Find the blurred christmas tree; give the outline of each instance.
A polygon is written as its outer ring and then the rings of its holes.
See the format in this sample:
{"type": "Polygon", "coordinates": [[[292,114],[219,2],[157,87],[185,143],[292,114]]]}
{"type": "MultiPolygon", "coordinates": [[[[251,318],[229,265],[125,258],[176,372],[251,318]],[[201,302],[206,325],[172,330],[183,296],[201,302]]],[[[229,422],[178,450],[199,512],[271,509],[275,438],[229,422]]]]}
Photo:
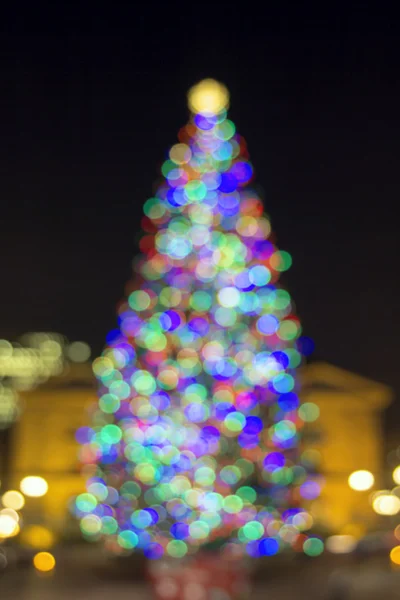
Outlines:
{"type": "Polygon", "coordinates": [[[310,481],[298,458],[298,433],[307,417],[298,400],[295,373],[307,345],[288,292],[279,285],[280,274],[291,266],[291,255],[277,249],[261,201],[249,186],[254,174],[244,139],[236,133],[234,124],[227,118],[228,92],[223,85],[207,79],[189,91],[190,123],[179,132],[179,143],[172,147],[162,167],[163,180],[155,196],[145,203],[140,248],[143,253],[136,265],[136,277],[119,309],[119,328],[109,334],[105,351],[92,365],[100,384],[99,404],[92,416],[91,426],[78,431],[88,491],[77,498],[76,508],[84,535],[93,539],[104,537],[110,549],[142,549],[149,558],[181,557],[220,540],[230,549],[244,548],[250,556],[273,555],[286,546],[314,555],[322,552],[322,541],[304,534],[312,519],[301,507],[303,500],[318,495],[317,483],[310,481]]]}

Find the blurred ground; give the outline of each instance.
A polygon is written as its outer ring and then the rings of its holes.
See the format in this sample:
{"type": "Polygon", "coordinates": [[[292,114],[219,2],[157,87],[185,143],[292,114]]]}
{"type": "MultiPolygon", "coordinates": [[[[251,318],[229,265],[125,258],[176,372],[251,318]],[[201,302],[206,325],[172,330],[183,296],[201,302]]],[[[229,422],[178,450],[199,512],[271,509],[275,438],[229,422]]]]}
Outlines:
{"type": "MultiPolygon", "coordinates": [[[[151,591],[143,580],[143,565],[135,563],[123,564],[115,564],[105,560],[103,555],[90,546],[59,550],[57,554],[57,569],[49,575],[38,574],[29,564],[17,567],[12,565],[0,575],[0,600],[151,600],[151,591]]],[[[312,561],[294,561],[279,565],[272,569],[268,565],[257,574],[254,592],[251,596],[251,600],[350,600],[391,600],[400,599],[400,573],[391,572],[387,560],[383,558],[351,560],[316,559],[312,561]]]]}

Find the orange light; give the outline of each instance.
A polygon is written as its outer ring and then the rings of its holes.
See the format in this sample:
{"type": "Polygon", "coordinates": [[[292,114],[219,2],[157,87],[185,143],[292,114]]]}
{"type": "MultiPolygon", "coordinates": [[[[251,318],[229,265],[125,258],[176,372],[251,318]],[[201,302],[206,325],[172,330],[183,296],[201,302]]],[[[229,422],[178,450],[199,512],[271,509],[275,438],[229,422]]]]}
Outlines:
{"type": "Polygon", "coordinates": [[[53,555],[47,552],[40,552],[35,555],[33,559],[33,563],[35,567],[38,571],[44,572],[48,572],[54,569],[56,563],[55,559],[53,555]]]}
{"type": "Polygon", "coordinates": [[[397,565],[400,565],[400,546],[396,546],[391,550],[390,554],[390,558],[393,563],[397,565]]]}

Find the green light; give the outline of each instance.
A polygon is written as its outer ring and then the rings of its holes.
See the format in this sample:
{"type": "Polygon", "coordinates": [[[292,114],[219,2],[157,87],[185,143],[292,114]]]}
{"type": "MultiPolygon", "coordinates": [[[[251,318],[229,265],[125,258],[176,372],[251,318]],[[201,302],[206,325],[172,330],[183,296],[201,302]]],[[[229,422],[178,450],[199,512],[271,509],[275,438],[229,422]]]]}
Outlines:
{"type": "Polygon", "coordinates": [[[293,369],[297,367],[301,364],[302,358],[300,353],[295,349],[291,348],[286,348],[285,352],[289,359],[289,368],[293,369]]]}
{"type": "Polygon", "coordinates": [[[284,251],[277,251],[271,256],[270,261],[271,265],[276,271],[281,272],[288,270],[292,264],[292,257],[288,252],[284,251]]]}
{"type": "Polygon", "coordinates": [[[318,419],[320,414],[320,408],[315,404],[310,402],[306,402],[301,405],[298,410],[299,417],[306,422],[312,422],[318,419]]]}
{"type": "Polygon", "coordinates": [[[264,528],[263,526],[260,522],[256,521],[250,521],[243,526],[243,531],[246,538],[250,540],[256,540],[261,538],[264,534],[264,528]]]}
{"type": "Polygon", "coordinates": [[[271,474],[270,479],[274,484],[279,485],[289,485],[293,480],[293,470],[287,467],[281,467],[283,468],[278,468],[274,470],[271,474]]]}
{"type": "Polygon", "coordinates": [[[197,469],[195,473],[195,479],[196,483],[197,483],[204,486],[208,486],[212,485],[215,480],[216,476],[216,475],[213,469],[206,467],[202,467],[198,469],[197,469]]]}
{"type": "Polygon", "coordinates": [[[114,395],[121,400],[124,399],[128,398],[130,394],[130,387],[128,383],[124,381],[115,381],[109,386],[110,393],[114,395]]]}
{"type": "Polygon", "coordinates": [[[111,414],[115,412],[119,409],[120,405],[120,400],[113,394],[105,394],[99,398],[99,406],[103,412],[108,413],[106,414],[111,414]]]}
{"type": "Polygon", "coordinates": [[[118,529],[118,524],[116,520],[112,517],[110,516],[105,516],[101,518],[102,524],[101,532],[106,535],[110,535],[116,533],[118,529]]]}
{"type": "Polygon", "coordinates": [[[175,558],[180,558],[186,555],[188,548],[186,544],[183,541],[179,540],[171,540],[167,545],[167,553],[171,556],[175,558]]]}
{"type": "Polygon", "coordinates": [[[156,389],[156,381],[152,375],[147,371],[141,370],[137,370],[131,378],[131,382],[134,387],[139,394],[143,394],[148,395],[152,394],[156,389]]]}
{"type": "Polygon", "coordinates": [[[88,493],[84,493],[79,495],[76,499],[76,505],[78,509],[82,512],[88,513],[92,511],[96,508],[97,504],[97,500],[94,495],[88,493]]]}
{"type": "Polygon", "coordinates": [[[236,493],[242,500],[246,502],[252,503],[256,502],[257,494],[253,488],[248,486],[243,486],[238,489],[236,493]]]}
{"type": "Polygon", "coordinates": [[[189,182],[185,186],[185,194],[189,200],[194,201],[200,201],[204,199],[207,193],[207,188],[204,183],[198,180],[194,180],[189,182]]]}
{"type": "Polygon", "coordinates": [[[219,307],[215,312],[215,319],[217,323],[223,327],[228,327],[233,326],[236,322],[237,318],[237,314],[235,310],[231,308],[219,307]]]}
{"type": "Polygon", "coordinates": [[[138,537],[133,531],[128,530],[124,531],[123,531],[119,534],[117,539],[120,546],[125,549],[132,549],[137,545],[138,541],[138,537]]]}
{"type": "Polygon", "coordinates": [[[246,418],[242,413],[236,412],[232,412],[234,413],[230,413],[225,417],[224,422],[225,425],[228,430],[234,432],[241,432],[246,423],[246,418]]]}
{"type": "Polygon", "coordinates": [[[109,444],[115,444],[119,442],[122,438],[122,432],[120,428],[116,425],[112,424],[108,424],[102,428],[101,433],[101,439],[105,442],[109,444]]]}
{"type": "Polygon", "coordinates": [[[141,290],[138,290],[131,293],[128,298],[128,302],[131,308],[137,311],[143,311],[147,309],[150,305],[151,301],[150,296],[146,292],[141,290]]]}
{"type": "Polygon", "coordinates": [[[281,322],[278,330],[278,334],[279,338],[286,341],[290,341],[296,338],[301,333],[301,329],[295,321],[289,319],[281,322]]]}
{"type": "Polygon", "coordinates": [[[223,507],[224,511],[230,514],[235,514],[241,511],[243,507],[243,501],[239,496],[235,495],[230,495],[226,497],[225,496],[223,503],[223,507]]]}
{"type": "Polygon", "coordinates": [[[176,169],[176,163],[170,160],[168,160],[164,162],[161,167],[161,171],[165,178],[166,177],[167,177],[169,173],[175,169],[176,169]]]}
{"type": "Polygon", "coordinates": [[[138,483],[132,481],[128,481],[124,483],[123,483],[120,489],[121,493],[121,495],[128,496],[132,496],[137,498],[139,497],[141,493],[141,489],[138,483]]]}
{"type": "Polygon", "coordinates": [[[305,554],[309,556],[314,557],[318,556],[323,553],[324,549],[324,545],[322,541],[320,539],[316,538],[309,538],[304,542],[303,546],[303,550],[305,554]]]}
{"type": "Polygon", "coordinates": [[[100,533],[102,527],[102,523],[99,517],[92,515],[87,515],[83,517],[80,523],[80,527],[83,533],[90,536],[94,536],[100,533]]]}
{"type": "Polygon", "coordinates": [[[153,220],[161,218],[165,214],[166,210],[165,206],[162,204],[158,198],[150,198],[145,202],[144,207],[144,212],[149,218],[153,220]]]}
{"type": "Polygon", "coordinates": [[[190,524],[189,529],[190,536],[194,539],[204,539],[208,537],[209,533],[209,527],[207,523],[203,521],[199,520],[194,522],[190,524]]]}
{"type": "Polygon", "coordinates": [[[195,291],[192,295],[190,299],[190,304],[193,309],[200,312],[206,312],[211,308],[212,304],[212,299],[211,295],[207,292],[199,290],[200,291],[195,291]]]}
{"type": "Polygon", "coordinates": [[[234,136],[235,132],[235,126],[233,122],[227,119],[215,127],[215,134],[217,138],[224,141],[228,140],[234,136]]]}
{"type": "Polygon", "coordinates": [[[249,460],[240,458],[236,461],[236,465],[241,471],[243,475],[243,477],[248,477],[253,474],[255,469],[254,464],[250,461],[249,460]]]}
{"type": "Polygon", "coordinates": [[[277,289],[275,292],[274,305],[276,309],[282,310],[288,307],[289,306],[291,302],[291,298],[289,293],[285,290],[281,289],[277,289]]]}

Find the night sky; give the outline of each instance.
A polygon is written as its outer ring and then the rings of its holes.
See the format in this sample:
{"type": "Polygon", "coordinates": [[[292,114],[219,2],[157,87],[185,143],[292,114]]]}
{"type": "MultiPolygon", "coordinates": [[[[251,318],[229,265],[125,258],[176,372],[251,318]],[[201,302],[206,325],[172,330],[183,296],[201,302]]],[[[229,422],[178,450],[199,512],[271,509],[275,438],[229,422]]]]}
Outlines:
{"type": "MultiPolygon", "coordinates": [[[[151,194],[161,165],[180,128],[187,121],[186,90],[204,76],[222,80],[231,91],[231,117],[247,142],[257,178],[280,248],[292,253],[293,265],[286,278],[307,334],[316,341],[315,357],[391,385],[400,393],[399,241],[398,228],[400,133],[399,20],[395,14],[369,12],[361,3],[349,3],[343,14],[335,8],[280,6],[266,9],[264,14],[245,2],[236,10],[231,3],[222,6],[181,4],[160,7],[148,1],[146,8],[113,3],[82,9],[78,4],[58,2],[46,8],[21,4],[1,22],[1,137],[0,336],[12,340],[25,331],[58,331],[72,340],[87,340],[98,353],[108,330],[115,326],[115,307],[131,274],[131,261],[137,250],[142,205],[151,194]]],[[[388,416],[399,416],[399,401],[388,416]]]]}

